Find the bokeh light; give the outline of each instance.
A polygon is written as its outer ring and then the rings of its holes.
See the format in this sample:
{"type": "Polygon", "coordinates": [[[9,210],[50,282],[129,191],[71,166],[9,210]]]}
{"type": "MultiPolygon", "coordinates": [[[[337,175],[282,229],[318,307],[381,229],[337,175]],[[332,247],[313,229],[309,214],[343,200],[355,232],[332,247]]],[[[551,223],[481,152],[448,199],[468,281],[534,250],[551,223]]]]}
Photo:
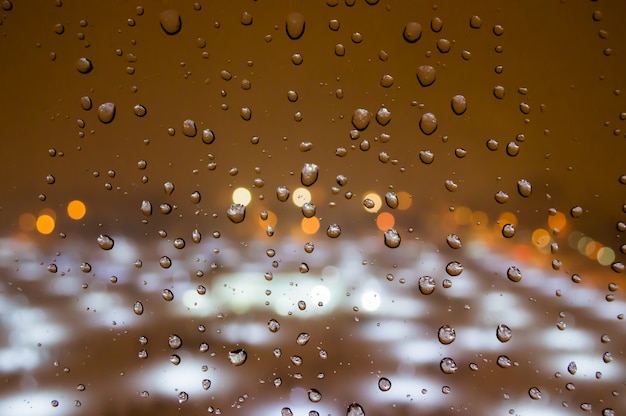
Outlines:
{"type": "Polygon", "coordinates": [[[460,207],[456,207],[454,211],[454,219],[457,224],[462,225],[466,225],[470,223],[471,221],[472,216],[472,212],[468,207],[462,206],[460,207]]]}
{"type": "Polygon", "coordinates": [[[597,255],[597,260],[601,265],[606,266],[611,265],[615,259],[615,254],[614,250],[608,247],[603,247],[598,250],[596,257],[597,255]]]}
{"type": "Polygon", "coordinates": [[[311,202],[311,194],[309,190],[305,188],[298,188],[294,190],[292,200],[295,205],[301,208],[303,204],[307,202],[311,202]]]}
{"type": "Polygon", "coordinates": [[[378,212],[381,209],[382,205],[382,199],[378,194],[373,192],[370,192],[365,194],[363,201],[367,200],[368,199],[372,201],[374,205],[370,208],[364,205],[364,208],[367,212],[374,213],[378,212]]]}
{"type": "Polygon", "coordinates": [[[378,229],[382,231],[385,231],[391,228],[395,225],[395,220],[394,216],[390,213],[386,212],[383,212],[378,215],[376,219],[376,224],[378,229]]]}
{"type": "Polygon", "coordinates": [[[18,221],[19,229],[25,232],[30,232],[34,230],[36,226],[36,217],[31,213],[23,213],[19,216],[18,221]]]}
{"type": "Polygon", "coordinates": [[[318,231],[320,227],[320,223],[318,219],[319,218],[313,217],[309,218],[303,218],[301,222],[301,227],[304,232],[309,235],[314,234],[318,231]]]}
{"type": "Polygon", "coordinates": [[[75,220],[80,220],[85,216],[86,212],[86,206],[82,201],[78,200],[73,200],[68,204],[67,208],[67,212],[69,217],[75,220]]]}
{"type": "Polygon", "coordinates": [[[561,212],[557,212],[553,215],[548,216],[548,226],[552,229],[556,229],[563,230],[567,223],[567,220],[565,215],[561,212]]]}
{"type": "Polygon", "coordinates": [[[45,235],[50,234],[54,230],[55,226],[55,222],[54,218],[50,215],[46,214],[42,214],[37,218],[36,223],[36,227],[38,232],[45,235]]]}
{"type": "Polygon", "coordinates": [[[535,247],[539,248],[543,248],[547,246],[550,242],[550,235],[548,231],[544,229],[539,228],[534,230],[531,237],[532,243],[535,247]]]}
{"type": "Polygon", "coordinates": [[[413,202],[411,194],[405,191],[401,191],[397,193],[398,201],[398,209],[402,210],[406,210],[411,207],[413,202]]]}
{"type": "Polygon", "coordinates": [[[234,190],[232,195],[233,203],[237,204],[241,204],[245,206],[247,206],[250,202],[252,198],[252,196],[249,190],[245,188],[238,188],[234,190]]]}

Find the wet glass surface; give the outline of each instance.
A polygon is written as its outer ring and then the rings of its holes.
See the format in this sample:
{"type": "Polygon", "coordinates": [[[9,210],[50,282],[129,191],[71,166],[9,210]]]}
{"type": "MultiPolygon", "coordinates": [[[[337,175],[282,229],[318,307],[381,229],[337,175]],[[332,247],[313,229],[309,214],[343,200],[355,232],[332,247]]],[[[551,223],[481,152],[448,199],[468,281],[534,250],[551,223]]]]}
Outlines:
{"type": "Polygon", "coordinates": [[[286,415],[374,415],[506,414],[523,415],[624,414],[626,378],[623,280],[626,221],[625,121],[626,117],[623,7],[619,4],[565,1],[520,3],[486,1],[479,4],[335,0],[308,2],[20,2],[3,0],[0,11],[2,175],[0,217],[0,414],[42,415],[193,414],[286,415]]]}

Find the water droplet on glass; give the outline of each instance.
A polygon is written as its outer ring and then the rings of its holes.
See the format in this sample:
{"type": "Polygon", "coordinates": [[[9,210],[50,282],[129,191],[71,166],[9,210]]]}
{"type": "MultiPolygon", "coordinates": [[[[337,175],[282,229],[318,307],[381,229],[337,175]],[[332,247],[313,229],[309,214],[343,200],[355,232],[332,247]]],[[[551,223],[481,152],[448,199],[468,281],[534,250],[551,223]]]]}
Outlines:
{"type": "Polygon", "coordinates": [[[366,208],[370,209],[374,208],[375,204],[376,203],[372,200],[368,198],[367,198],[363,200],[363,204],[366,208]]]}
{"type": "Polygon", "coordinates": [[[151,216],[152,212],[152,206],[150,202],[151,201],[143,200],[141,206],[141,212],[146,216],[151,216]]]}
{"type": "Polygon", "coordinates": [[[310,339],[310,335],[307,333],[300,333],[297,338],[296,341],[297,344],[301,346],[302,346],[306,345],[309,341],[310,339]]]}
{"type": "Polygon", "coordinates": [[[463,271],[463,267],[461,263],[457,261],[452,261],[446,265],[446,271],[448,275],[452,276],[456,276],[460,275],[463,271]]]}
{"type": "Polygon", "coordinates": [[[512,238],[515,234],[515,227],[514,225],[509,223],[510,224],[505,224],[502,229],[502,235],[506,238],[512,238]]]}
{"type": "Polygon", "coordinates": [[[109,250],[113,248],[114,244],[114,241],[110,236],[101,234],[97,239],[97,242],[100,248],[104,250],[109,250]]]}
{"type": "Polygon", "coordinates": [[[420,160],[425,164],[431,164],[434,160],[434,155],[431,151],[427,150],[422,150],[424,151],[420,151],[419,156],[420,160]]]}
{"type": "Polygon", "coordinates": [[[317,390],[315,389],[312,389],[308,390],[308,397],[310,401],[315,403],[319,402],[322,398],[322,394],[317,390]]]}
{"type": "Polygon", "coordinates": [[[209,389],[211,385],[211,381],[208,379],[203,379],[202,382],[202,387],[204,390],[208,390],[209,389]]]}
{"type": "Polygon", "coordinates": [[[230,363],[236,366],[238,366],[242,365],[246,362],[247,358],[247,354],[245,350],[243,349],[235,349],[237,350],[230,351],[228,354],[228,358],[230,363]]]}
{"type": "Polygon", "coordinates": [[[441,371],[445,374],[454,374],[457,370],[458,369],[457,365],[453,359],[449,357],[447,357],[442,359],[440,363],[440,367],[441,371]]]}
{"type": "Polygon", "coordinates": [[[174,191],[175,187],[173,183],[168,181],[169,182],[165,182],[163,186],[164,187],[164,191],[168,196],[172,194],[174,191]]]}
{"type": "Polygon", "coordinates": [[[147,113],[147,109],[142,105],[138,104],[133,107],[134,114],[138,117],[144,117],[147,113]]]}
{"type": "Polygon", "coordinates": [[[311,242],[306,242],[304,246],[304,251],[309,254],[313,252],[315,247],[314,248],[314,244],[311,242]]]}
{"type": "Polygon", "coordinates": [[[47,266],[47,270],[51,273],[56,273],[58,270],[57,265],[53,263],[52,263],[47,266]]]}
{"type": "Polygon", "coordinates": [[[187,393],[183,391],[182,391],[177,395],[179,404],[183,404],[181,403],[187,402],[189,397],[187,393]]]}
{"type": "Polygon", "coordinates": [[[281,409],[281,416],[293,416],[293,413],[290,408],[286,407],[285,407],[281,409]]]}
{"type": "Polygon", "coordinates": [[[512,337],[512,331],[507,325],[501,324],[497,327],[496,335],[499,341],[503,343],[508,342],[512,337]]]}
{"type": "Polygon", "coordinates": [[[352,123],[355,128],[360,131],[365,130],[368,126],[370,122],[371,118],[371,114],[368,110],[359,108],[355,110],[352,116],[352,123]]]}
{"type": "Polygon", "coordinates": [[[141,301],[136,301],[133,307],[133,310],[136,315],[142,315],[144,311],[144,309],[143,305],[141,301]]]}
{"type": "Polygon", "coordinates": [[[508,268],[507,273],[507,277],[513,282],[517,282],[521,281],[522,277],[522,274],[519,268],[515,266],[512,266],[508,268]]]}
{"type": "Polygon", "coordinates": [[[88,96],[84,96],[80,98],[81,108],[86,111],[89,110],[92,108],[92,101],[90,97],[88,96]]]}
{"type": "Polygon", "coordinates": [[[509,199],[509,195],[506,193],[502,191],[498,191],[495,195],[494,197],[497,202],[501,204],[502,204],[506,203],[509,199]]]}
{"type": "Polygon", "coordinates": [[[276,333],[280,328],[280,324],[277,320],[272,318],[268,322],[268,328],[271,332],[276,333]]]}
{"type": "Polygon", "coordinates": [[[380,85],[385,88],[388,88],[392,86],[394,81],[393,77],[389,74],[384,74],[386,75],[383,75],[380,81],[380,85]]]}
{"type": "Polygon", "coordinates": [[[422,34],[422,27],[420,23],[414,22],[408,22],[405,26],[403,32],[403,36],[404,40],[410,43],[414,43],[418,41],[422,34]]]}
{"type": "Polygon", "coordinates": [[[530,183],[526,180],[521,178],[518,182],[518,191],[520,195],[524,197],[528,197],[531,196],[532,191],[532,187],[530,183]]]}
{"type": "Polygon", "coordinates": [[[301,183],[305,186],[311,186],[317,181],[319,172],[319,168],[316,164],[310,163],[305,163],[302,169],[301,174],[301,183]]]}
{"type": "Polygon", "coordinates": [[[567,369],[570,374],[575,375],[577,371],[577,366],[575,362],[573,361],[569,363],[567,369]]]}
{"type": "Polygon", "coordinates": [[[431,85],[435,82],[436,78],[436,72],[435,68],[429,65],[422,65],[417,68],[416,75],[419,82],[421,86],[426,87],[431,85]]]}
{"type": "Polygon", "coordinates": [[[233,222],[234,223],[241,223],[245,218],[245,206],[242,204],[231,204],[226,213],[229,220],[233,222]]]}
{"type": "Polygon", "coordinates": [[[451,106],[453,111],[456,115],[461,115],[465,112],[467,108],[467,104],[466,99],[463,95],[456,95],[452,98],[451,102],[451,106]]]}
{"type": "Polygon", "coordinates": [[[427,295],[431,294],[435,289],[436,285],[436,283],[433,277],[429,276],[421,276],[418,281],[418,285],[419,289],[422,294],[427,295]]]}
{"type": "Polygon", "coordinates": [[[190,137],[195,137],[197,133],[197,129],[194,120],[188,119],[183,121],[183,126],[182,131],[185,136],[190,137]]]}
{"type": "Polygon", "coordinates": [[[497,85],[499,86],[494,87],[493,91],[493,95],[497,98],[499,99],[503,99],[505,96],[505,90],[503,86],[497,85]]]}
{"type": "Polygon", "coordinates": [[[182,345],[182,340],[178,335],[174,334],[170,334],[168,338],[168,344],[171,349],[179,349],[182,345]]]}
{"type": "Polygon", "coordinates": [[[529,396],[534,400],[538,400],[541,399],[541,392],[539,388],[535,387],[531,387],[528,392],[529,396]]]}
{"type": "Polygon", "coordinates": [[[303,216],[307,218],[310,218],[316,215],[316,206],[310,202],[306,202],[302,205],[301,209],[303,216]]]}
{"type": "Polygon", "coordinates": [[[170,258],[166,256],[162,256],[159,260],[159,264],[162,268],[167,269],[171,267],[172,262],[170,258]]]}
{"type": "Polygon", "coordinates": [[[181,17],[178,11],[173,9],[169,9],[161,12],[160,17],[160,24],[165,33],[169,35],[174,35],[180,32],[182,25],[181,17]]]}
{"type": "Polygon", "coordinates": [[[438,333],[438,338],[441,343],[445,345],[452,343],[456,338],[456,334],[454,328],[448,325],[444,325],[439,328],[438,333]]]}
{"type": "Polygon", "coordinates": [[[387,230],[384,233],[384,243],[387,247],[392,248],[396,248],[400,245],[401,241],[401,238],[396,229],[392,228],[387,230]]]}
{"type": "Polygon", "coordinates": [[[510,358],[505,355],[499,355],[497,359],[497,365],[502,368],[507,368],[511,367],[512,363],[510,359],[510,358]]]}
{"type": "Polygon", "coordinates": [[[480,28],[482,25],[482,20],[479,16],[475,15],[473,15],[470,19],[470,27],[476,29],[480,28]]]}
{"type": "Polygon", "coordinates": [[[110,102],[101,104],[98,108],[98,117],[101,122],[105,124],[110,123],[114,119],[116,112],[115,104],[110,102]]]}
{"type": "Polygon", "coordinates": [[[385,201],[388,207],[393,209],[397,208],[399,204],[398,197],[396,193],[390,191],[385,194],[385,201]]]}
{"type": "Polygon", "coordinates": [[[289,38],[293,40],[299,39],[302,36],[305,29],[305,20],[303,15],[297,12],[295,12],[288,15],[286,21],[286,32],[289,38]]]}
{"type": "Polygon", "coordinates": [[[432,113],[424,113],[421,117],[419,124],[419,126],[422,132],[427,135],[430,135],[435,132],[438,126],[437,120],[436,116],[432,113]]]}
{"type": "Polygon", "coordinates": [[[174,295],[172,291],[169,289],[163,289],[162,292],[162,298],[166,301],[170,301],[174,299],[174,295]]]}
{"type": "Polygon", "coordinates": [[[341,233],[341,229],[339,225],[335,224],[330,224],[327,229],[327,236],[331,238],[337,238],[339,237],[341,233]]]}
{"type": "Polygon", "coordinates": [[[51,402],[51,406],[54,407],[58,407],[59,405],[59,404],[58,400],[52,400],[51,402]]]}
{"type": "Polygon", "coordinates": [[[88,58],[82,57],[76,61],[76,68],[80,73],[85,74],[86,74],[92,71],[93,67],[92,63],[88,58]]]}
{"type": "Polygon", "coordinates": [[[459,249],[462,247],[462,243],[460,238],[458,235],[454,234],[450,234],[446,237],[446,241],[449,246],[450,247],[454,249],[459,249]]]}
{"type": "Polygon", "coordinates": [[[349,405],[346,412],[346,416],[365,416],[365,412],[361,405],[357,404],[359,403],[353,403],[349,405]]]}

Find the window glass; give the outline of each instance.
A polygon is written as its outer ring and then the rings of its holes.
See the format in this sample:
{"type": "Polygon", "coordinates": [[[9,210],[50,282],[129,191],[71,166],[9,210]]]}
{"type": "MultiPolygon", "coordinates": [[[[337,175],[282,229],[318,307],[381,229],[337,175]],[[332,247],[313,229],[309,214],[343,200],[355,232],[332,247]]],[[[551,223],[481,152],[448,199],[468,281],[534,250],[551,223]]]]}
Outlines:
{"type": "Polygon", "coordinates": [[[41,415],[194,414],[289,415],[376,415],[507,414],[514,415],[625,414],[626,378],[623,280],[626,224],[626,116],[623,6],[617,2],[422,2],[387,0],[153,2],[48,0],[39,2],[0,1],[2,179],[0,205],[0,414],[41,415]]]}

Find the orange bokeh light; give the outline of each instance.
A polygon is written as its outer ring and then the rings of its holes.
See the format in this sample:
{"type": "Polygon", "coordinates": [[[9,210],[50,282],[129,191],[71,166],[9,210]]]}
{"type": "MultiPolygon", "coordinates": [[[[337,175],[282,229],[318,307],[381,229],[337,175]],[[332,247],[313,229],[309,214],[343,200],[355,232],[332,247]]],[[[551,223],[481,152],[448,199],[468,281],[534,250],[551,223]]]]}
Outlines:
{"type": "Polygon", "coordinates": [[[384,231],[385,231],[391,228],[395,225],[395,220],[394,216],[390,213],[386,212],[383,212],[378,215],[376,219],[376,224],[379,230],[384,231]]]}
{"type": "Polygon", "coordinates": [[[318,231],[320,227],[320,223],[318,219],[316,217],[313,217],[309,218],[303,218],[301,222],[301,227],[304,232],[309,235],[314,234],[318,231]]]}
{"type": "Polygon", "coordinates": [[[563,230],[567,223],[567,221],[566,217],[563,213],[559,212],[555,212],[557,213],[548,217],[548,224],[551,229],[556,229],[563,230]]]}

